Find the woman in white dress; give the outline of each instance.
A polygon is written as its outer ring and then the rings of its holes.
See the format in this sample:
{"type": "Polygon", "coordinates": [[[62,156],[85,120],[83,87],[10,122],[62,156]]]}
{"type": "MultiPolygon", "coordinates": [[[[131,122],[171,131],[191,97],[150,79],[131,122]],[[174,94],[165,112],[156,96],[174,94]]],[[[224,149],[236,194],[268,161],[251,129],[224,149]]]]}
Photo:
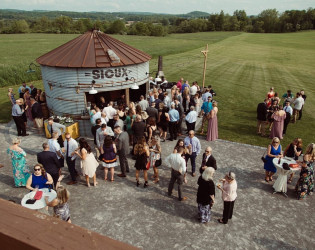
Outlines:
{"type": "Polygon", "coordinates": [[[87,142],[84,138],[80,138],[79,143],[79,148],[80,152],[76,151],[75,152],[81,159],[81,164],[82,172],[85,177],[87,186],[90,187],[90,185],[89,178],[93,178],[93,182],[95,187],[98,183],[96,181],[96,175],[95,173],[97,168],[99,164],[95,158],[88,143],[87,142]]]}

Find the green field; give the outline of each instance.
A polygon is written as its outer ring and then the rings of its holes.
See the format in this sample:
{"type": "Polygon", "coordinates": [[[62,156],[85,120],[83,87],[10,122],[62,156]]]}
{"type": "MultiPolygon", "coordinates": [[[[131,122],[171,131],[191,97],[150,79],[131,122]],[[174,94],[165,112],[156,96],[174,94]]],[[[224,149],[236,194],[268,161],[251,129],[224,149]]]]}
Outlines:
{"type": "MultiPolygon", "coordinates": [[[[177,81],[181,76],[191,82],[196,80],[201,84],[202,80],[203,56],[200,52],[208,42],[209,50],[207,65],[206,85],[211,84],[218,94],[216,99],[219,103],[219,137],[223,139],[256,145],[266,146],[270,140],[255,136],[256,122],[256,108],[258,103],[262,101],[271,86],[275,86],[275,91],[282,95],[288,88],[295,92],[304,89],[307,97],[302,120],[294,124],[290,124],[283,145],[287,145],[294,137],[302,137],[304,145],[315,141],[315,138],[312,131],[315,123],[315,116],[314,112],[315,104],[314,96],[315,92],[315,86],[313,82],[315,78],[315,48],[314,44],[315,38],[315,32],[306,32],[279,34],[260,34],[225,32],[215,32],[191,34],[176,34],[163,37],[115,36],[114,37],[154,56],[150,63],[150,71],[157,70],[157,55],[163,55],[163,69],[167,79],[171,81],[177,81]]],[[[0,66],[7,68],[14,67],[23,68],[23,73],[27,70],[28,64],[39,56],[77,36],[75,35],[29,34],[21,35],[1,35],[0,40],[0,66]]],[[[0,122],[6,122],[10,117],[9,110],[10,106],[6,95],[7,87],[1,89],[0,106],[0,122]]],[[[0,67],[0,79],[2,73],[0,67]]]]}

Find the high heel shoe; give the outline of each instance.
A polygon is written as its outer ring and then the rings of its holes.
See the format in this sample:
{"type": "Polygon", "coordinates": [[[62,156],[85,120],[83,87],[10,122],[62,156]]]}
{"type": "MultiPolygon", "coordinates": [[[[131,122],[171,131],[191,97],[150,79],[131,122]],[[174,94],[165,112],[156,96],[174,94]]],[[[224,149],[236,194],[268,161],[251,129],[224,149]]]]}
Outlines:
{"type": "Polygon", "coordinates": [[[159,178],[155,178],[155,180],[153,182],[157,184],[158,182],[159,184],[159,178]]]}
{"type": "Polygon", "coordinates": [[[139,187],[140,183],[137,179],[136,184],[136,186],[139,187]]]}
{"type": "Polygon", "coordinates": [[[145,188],[149,186],[147,181],[145,181],[144,185],[144,189],[145,188]]]}

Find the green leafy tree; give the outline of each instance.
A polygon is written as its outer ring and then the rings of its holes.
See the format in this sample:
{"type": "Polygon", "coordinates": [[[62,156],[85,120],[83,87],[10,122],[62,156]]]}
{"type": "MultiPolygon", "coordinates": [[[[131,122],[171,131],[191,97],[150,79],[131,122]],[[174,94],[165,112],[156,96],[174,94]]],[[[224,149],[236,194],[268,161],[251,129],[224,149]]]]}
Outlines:
{"type": "Polygon", "coordinates": [[[72,22],[72,18],[71,18],[67,16],[59,16],[61,17],[57,17],[54,21],[54,26],[56,30],[57,33],[71,33],[72,22]]]}
{"type": "Polygon", "coordinates": [[[239,21],[239,27],[240,25],[239,29],[242,31],[244,31],[246,26],[248,25],[249,18],[248,17],[245,11],[246,10],[238,10],[234,11],[233,17],[234,16],[236,16],[238,21],[239,21]]]}
{"type": "Polygon", "coordinates": [[[278,32],[279,30],[279,14],[277,10],[275,9],[268,9],[263,11],[258,15],[259,21],[263,21],[263,25],[262,29],[267,33],[278,32]]]}
{"type": "Polygon", "coordinates": [[[107,29],[107,33],[114,34],[121,34],[125,31],[126,27],[125,29],[125,23],[121,20],[115,20],[115,21],[111,23],[110,27],[107,29]]]}
{"type": "Polygon", "coordinates": [[[12,33],[27,33],[31,30],[29,30],[29,26],[27,22],[23,19],[24,20],[17,20],[12,23],[11,28],[12,29],[10,29],[12,33]]]}

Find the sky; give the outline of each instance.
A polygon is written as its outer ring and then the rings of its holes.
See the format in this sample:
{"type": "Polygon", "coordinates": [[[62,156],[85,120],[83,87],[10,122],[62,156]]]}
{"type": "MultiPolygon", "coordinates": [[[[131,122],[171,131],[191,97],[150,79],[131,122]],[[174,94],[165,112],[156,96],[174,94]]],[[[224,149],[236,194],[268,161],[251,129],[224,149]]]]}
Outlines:
{"type": "Polygon", "coordinates": [[[315,0],[237,0],[239,1],[231,0],[132,0],[134,1],[126,0],[72,0],[1,0],[0,5],[0,9],[38,10],[51,10],[70,11],[87,12],[91,11],[106,12],[150,12],[157,13],[180,14],[185,14],[192,11],[202,11],[210,13],[219,13],[222,9],[225,13],[232,14],[236,10],[245,10],[248,15],[256,15],[266,9],[276,9],[280,12],[287,10],[302,10],[310,7],[315,8],[315,0]]]}

